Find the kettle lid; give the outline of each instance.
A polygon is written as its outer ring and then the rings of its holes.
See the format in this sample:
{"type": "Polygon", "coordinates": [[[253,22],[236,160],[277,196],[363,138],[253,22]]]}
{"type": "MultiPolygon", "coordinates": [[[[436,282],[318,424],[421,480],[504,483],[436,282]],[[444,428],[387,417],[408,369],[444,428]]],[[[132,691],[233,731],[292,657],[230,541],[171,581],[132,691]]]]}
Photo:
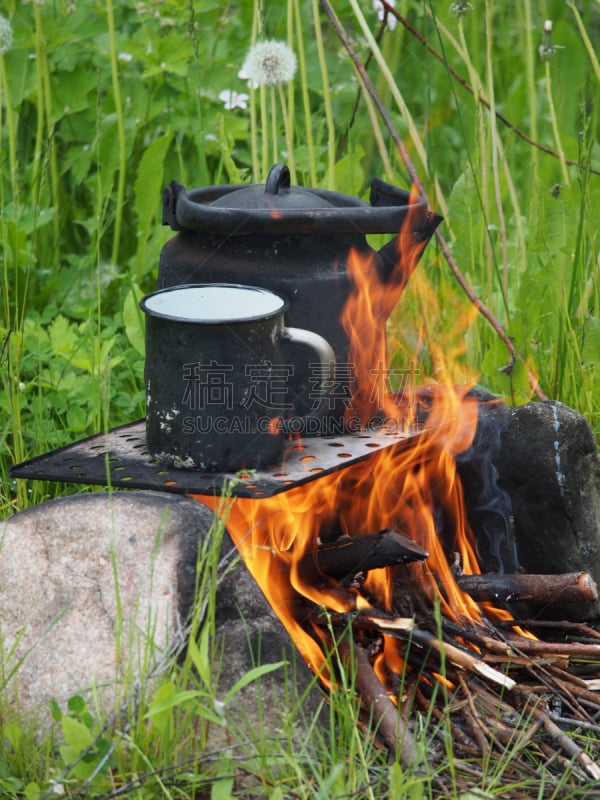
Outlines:
{"type": "Polygon", "coordinates": [[[289,169],[283,164],[276,164],[270,171],[265,184],[217,186],[187,191],[175,180],[163,191],[163,223],[176,231],[193,231],[208,234],[227,235],[348,234],[353,236],[374,233],[398,233],[409,210],[414,214],[416,227],[428,226],[431,214],[424,199],[376,179],[371,184],[370,204],[358,198],[332,191],[291,186],[289,169]]]}
{"type": "Polygon", "coordinates": [[[222,195],[212,202],[212,207],[248,209],[265,209],[284,212],[293,209],[331,208],[333,204],[321,195],[309,189],[299,186],[291,187],[291,179],[288,167],[284,164],[279,163],[272,167],[268,175],[265,185],[251,185],[236,189],[222,195]]]}

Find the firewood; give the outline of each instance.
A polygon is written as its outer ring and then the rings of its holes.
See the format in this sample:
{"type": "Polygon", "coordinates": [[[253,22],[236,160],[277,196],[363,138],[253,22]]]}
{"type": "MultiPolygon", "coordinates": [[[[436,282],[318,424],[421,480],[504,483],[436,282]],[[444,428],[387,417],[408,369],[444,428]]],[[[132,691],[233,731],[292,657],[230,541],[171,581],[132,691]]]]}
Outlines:
{"type": "Polygon", "coordinates": [[[366,650],[358,644],[343,639],[337,644],[342,661],[351,662],[354,658],[355,670],[355,688],[367,713],[372,716],[377,733],[393,756],[399,759],[403,766],[415,765],[418,757],[416,742],[400,709],[393,703],[375,672],[371,664],[366,650]]]}
{"type": "Polygon", "coordinates": [[[512,689],[516,685],[513,679],[490,666],[478,657],[455,645],[437,638],[426,630],[420,630],[413,624],[409,626],[410,620],[403,619],[393,620],[387,620],[363,615],[368,619],[373,622],[387,635],[405,637],[409,632],[411,642],[432,650],[440,655],[441,659],[461,668],[472,672],[507,689],[512,689]]]}
{"type": "Polygon", "coordinates": [[[525,574],[500,574],[492,573],[458,576],[457,582],[462,591],[468,594],[476,601],[498,601],[502,602],[523,601],[533,605],[542,605],[584,603],[592,603],[598,601],[598,589],[592,577],[587,572],[573,572],[555,575],[525,574]]]}
{"type": "Polygon", "coordinates": [[[579,746],[575,741],[567,736],[550,717],[549,714],[534,706],[531,710],[532,717],[541,722],[546,733],[561,750],[576,761],[591,779],[596,781],[600,780],[600,768],[579,746]]]}
{"type": "Polygon", "coordinates": [[[376,533],[349,537],[344,536],[332,542],[319,545],[316,551],[308,553],[303,557],[300,567],[304,575],[311,567],[311,561],[315,562],[318,571],[329,577],[342,581],[352,580],[356,575],[380,568],[409,562],[425,560],[429,555],[423,548],[401,533],[386,529],[376,533]]]}

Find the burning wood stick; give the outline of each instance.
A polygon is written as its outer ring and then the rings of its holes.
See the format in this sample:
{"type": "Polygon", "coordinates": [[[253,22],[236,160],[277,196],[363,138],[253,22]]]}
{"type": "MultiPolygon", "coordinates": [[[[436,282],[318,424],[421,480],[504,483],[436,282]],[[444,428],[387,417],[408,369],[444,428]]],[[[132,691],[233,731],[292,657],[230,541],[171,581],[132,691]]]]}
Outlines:
{"type": "Polygon", "coordinates": [[[598,589],[592,577],[587,572],[574,572],[556,575],[530,574],[501,574],[489,573],[477,575],[463,575],[457,578],[458,586],[476,601],[525,601],[530,604],[536,605],[586,603],[596,602],[598,598],[598,589]]]}
{"type": "MultiPolygon", "coordinates": [[[[440,640],[428,631],[419,629],[412,618],[399,617],[395,618],[374,615],[363,612],[355,615],[354,619],[347,619],[353,626],[362,627],[368,626],[392,637],[409,638],[417,645],[431,650],[450,663],[479,675],[484,678],[508,689],[512,689],[517,684],[511,678],[495,669],[478,657],[448,642],[440,640]]],[[[338,623],[345,615],[336,615],[338,623]]]]}
{"type": "Polygon", "coordinates": [[[517,652],[528,655],[559,656],[569,659],[580,658],[586,658],[600,660],[600,644],[580,644],[571,642],[563,643],[530,640],[525,638],[511,638],[507,641],[517,652]]]}
{"type": "Polygon", "coordinates": [[[340,655],[343,660],[348,662],[353,658],[356,666],[355,677],[355,684],[356,690],[362,701],[365,709],[373,714],[373,718],[377,726],[377,732],[390,752],[396,756],[405,767],[416,762],[418,754],[416,743],[407,723],[403,717],[399,708],[393,703],[375,672],[369,660],[366,650],[358,644],[354,643],[350,644],[343,638],[338,644],[340,655]]]}
{"type": "Polygon", "coordinates": [[[514,680],[490,666],[481,659],[454,645],[439,639],[427,631],[417,629],[414,624],[408,625],[413,621],[403,618],[397,620],[387,620],[366,615],[367,619],[376,624],[382,632],[391,635],[404,635],[409,631],[411,640],[420,645],[431,649],[454,665],[475,673],[507,689],[512,689],[517,684],[514,680]]]}
{"type": "Polygon", "coordinates": [[[388,529],[372,534],[349,537],[344,536],[333,542],[320,545],[316,552],[316,559],[319,570],[328,576],[338,579],[375,569],[415,561],[424,561],[428,556],[428,552],[404,535],[388,529]]]}

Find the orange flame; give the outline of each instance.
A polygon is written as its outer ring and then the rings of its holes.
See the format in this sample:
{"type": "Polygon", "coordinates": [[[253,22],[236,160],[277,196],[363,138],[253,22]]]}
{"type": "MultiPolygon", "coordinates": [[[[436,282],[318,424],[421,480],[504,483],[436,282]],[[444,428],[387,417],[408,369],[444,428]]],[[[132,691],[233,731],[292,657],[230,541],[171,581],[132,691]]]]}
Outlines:
{"type": "MultiPolygon", "coordinates": [[[[389,528],[401,532],[423,547],[430,555],[423,563],[402,566],[402,578],[417,582],[430,604],[439,603],[442,614],[454,620],[480,621],[481,608],[457,586],[452,566],[456,560],[465,574],[480,572],[473,536],[466,521],[463,495],[454,457],[470,447],[477,427],[477,400],[468,396],[468,387],[437,383],[407,391],[390,393],[385,324],[418,260],[424,244],[414,242],[410,217],[397,238],[398,259],[390,275],[383,280],[380,263],[351,252],[347,267],[355,287],[341,318],[350,339],[355,380],[350,413],[366,427],[375,419],[383,420],[379,432],[382,438],[392,427],[419,433],[392,446],[380,447],[371,458],[350,464],[342,470],[322,475],[317,479],[264,500],[237,498],[228,513],[227,528],[245,563],[305,659],[326,686],[332,680],[323,650],[326,644],[322,627],[313,621],[316,610],[323,607],[334,613],[373,609],[395,614],[403,590],[396,566],[371,570],[360,585],[345,586],[319,572],[315,556],[319,542],[341,535],[352,537],[389,528]]],[[[384,646],[374,664],[379,675],[400,674],[405,665],[399,641],[384,634],[384,646]]]]}

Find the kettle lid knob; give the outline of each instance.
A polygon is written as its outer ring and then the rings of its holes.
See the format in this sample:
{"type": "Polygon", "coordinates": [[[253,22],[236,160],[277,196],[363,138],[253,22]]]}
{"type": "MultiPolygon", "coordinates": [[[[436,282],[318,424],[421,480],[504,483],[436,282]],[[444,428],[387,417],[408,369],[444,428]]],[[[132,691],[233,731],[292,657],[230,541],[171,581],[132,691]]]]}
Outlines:
{"type": "Polygon", "coordinates": [[[265,191],[268,194],[278,194],[280,189],[290,189],[291,185],[291,178],[289,168],[284,163],[276,163],[270,170],[266,180],[265,191]]]}

